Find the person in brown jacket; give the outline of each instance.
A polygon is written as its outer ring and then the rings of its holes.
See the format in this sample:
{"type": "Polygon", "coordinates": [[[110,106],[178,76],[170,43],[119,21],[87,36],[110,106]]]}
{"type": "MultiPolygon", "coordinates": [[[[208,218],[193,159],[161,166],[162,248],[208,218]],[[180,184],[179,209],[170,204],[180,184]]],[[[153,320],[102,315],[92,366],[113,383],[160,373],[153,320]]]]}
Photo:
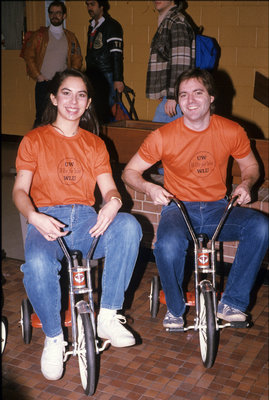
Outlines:
{"type": "Polygon", "coordinates": [[[82,65],[82,59],[80,46],[75,34],[68,30],[63,28],[63,23],[67,15],[66,5],[60,1],[53,1],[48,8],[50,23],[50,27],[42,27],[31,35],[25,49],[24,56],[29,76],[36,81],[35,92],[36,115],[34,125],[34,127],[38,126],[41,122],[42,115],[45,108],[48,97],[48,86],[49,82],[57,72],[70,68],[81,69],[82,65]]]}

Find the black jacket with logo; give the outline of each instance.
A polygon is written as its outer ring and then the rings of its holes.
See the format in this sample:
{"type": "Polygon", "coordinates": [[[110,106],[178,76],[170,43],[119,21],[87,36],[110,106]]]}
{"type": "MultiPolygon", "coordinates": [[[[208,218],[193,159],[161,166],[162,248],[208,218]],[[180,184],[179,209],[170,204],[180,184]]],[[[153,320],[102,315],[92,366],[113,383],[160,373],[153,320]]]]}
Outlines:
{"type": "Polygon", "coordinates": [[[90,23],[88,33],[88,39],[86,61],[88,72],[96,69],[103,72],[113,72],[113,81],[123,81],[123,31],[121,25],[115,20],[106,14],[104,22],[96,29],[95,35],[91,35],[93,29],[90,23]]]}

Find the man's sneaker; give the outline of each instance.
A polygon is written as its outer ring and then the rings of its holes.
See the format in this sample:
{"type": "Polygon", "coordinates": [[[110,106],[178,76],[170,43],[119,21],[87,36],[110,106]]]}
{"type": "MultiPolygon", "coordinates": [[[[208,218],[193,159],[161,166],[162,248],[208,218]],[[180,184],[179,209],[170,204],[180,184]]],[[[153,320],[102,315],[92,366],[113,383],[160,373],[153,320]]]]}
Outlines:
{"type": "Polygon", "coordinates": [[[63,339],[63,335],[62,333],[56,337],[51,338],[46,336],[44,347],[41,359],[41,371],[44,377],[49,380],[57,380],[61,378],[63,373],[63,358],[65,347],[67,344],[63,339]]]}
{"type": "Polygon", "coordinates": [[[109,312],[100,312],[97,319],[97,333],[100,338],[109,340],[112,346],[119,347],[126,347],[135,345],[135,339],[131,332],[129,331],[122,325],[126,323],[126,318],[120,314],[116,314],[116,312],[111,310],[106,310],[109,312]]]}
{"type": "Polygon", "coordinates": [[[223,319],[229,322],[241,322],[246,321],[246,319],[247,315],[241,311],[237,309],[227,305],[220,302],[218,305],[217,316],[218,318],[223,319]]]}
{"type": "Polygon", "coordinates": [[[163,326],[166,328],[175,328],[173,329],[183,328],[184,324],[184,321],[182,316],[176,317],[169,311],[167,311],[165,317],[163,321],[163,326]]]}

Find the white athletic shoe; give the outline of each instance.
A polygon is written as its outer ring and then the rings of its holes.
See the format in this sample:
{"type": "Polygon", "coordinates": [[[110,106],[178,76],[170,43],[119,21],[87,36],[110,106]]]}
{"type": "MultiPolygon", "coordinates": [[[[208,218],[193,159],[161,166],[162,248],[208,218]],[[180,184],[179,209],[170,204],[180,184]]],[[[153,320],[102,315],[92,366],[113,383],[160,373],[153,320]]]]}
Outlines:
{"type": "Polygon", "coordinates": [[[123,325],[126,324],[126,319],[123,315],[117,314],[115,310],[110,310],[102,308],[98,316],[97,321],[97,333],[100,338],[107,339],[110,341],[112,346],[119,347],[126,347],[135,345],[135,339],[131,332],[126,329],[123,325]]]}
{"type": "Polygon", "coordinates": [[[65,350],[65,346],[68,344],[63,339],[63,333],[55,337],[51,338],[46,336],[44,347],[42,354],[41,361],[41,371],[44,377],[49,380],[57,380],[61,378],[63,373],[63,358],[65,350]]]}

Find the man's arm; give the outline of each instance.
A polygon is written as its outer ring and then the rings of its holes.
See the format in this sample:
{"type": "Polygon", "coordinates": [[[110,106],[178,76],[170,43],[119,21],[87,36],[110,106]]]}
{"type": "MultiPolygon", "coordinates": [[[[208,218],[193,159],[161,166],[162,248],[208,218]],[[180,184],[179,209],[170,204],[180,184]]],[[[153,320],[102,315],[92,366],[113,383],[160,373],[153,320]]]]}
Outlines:
{"type": "Polygon", "coordinates": [[[121,81],[114,81],[114,88],[115,92],[116,90],[120,93],[122,93],[124,89],[124,83],[121,81]]]}
{"type": "Polygon", "coordinates": [[[29,73],[29,75],[33,80],[41,82],[42,81],[46,79],[41,75],[39,67],[37,60],[37,57],[39,57],[40,50],[42,46],[43,42],[43,41],[48,40],[48,28],[45,28],[41,30],[41,27],[39,30],[33,33],[28,42],[25,49],[24,55],[24,59],[27,65],[29,73]],[[37,54],[38,51],[38,56],[37,54]]]}
{"type": "Polygon", "coordinates": [[[172,117],[176,114],[176,109],[177,103],[174,98],[174,88],[177,77],[184,71],[192,67],[193,63],[193,57],[194,33],[192,38],[191,29],[185,21],[180,22],[172,24],[171,33],[171,38],[170,58],[169,62],[170,66],[169,68],[170,74],[169,72],[170,79],[166,81],[168,82],[167,95],[167,101],[165,105],[165,110],[166,114],[172,117]]]}
{"type": "Polygon", "coordinates": [[[240,167],[241,175],[242,182],[238,185],[234,191],[233,196],[239,195],[238,204],[243,205],[249,203],[251,200],[251,196],[250,192],[252,187],[257,181],[259,177],[259,168],[258,163],[252,151],[245,157],[240,159],[235,159],[240,167]]]}
{"type": "Polygon", "coordinates": [[[109,26],[108,29],[108,37],[107,44],[109,49],[113,71],[114,89],[120,93],[124,90],[123,77],[123,31],[121,26],[119,22],[109,18],[108,21],[109,26]]]}
{"type": "Polygon", "coordinates": [[[151,197],[154,204],[158,204],[165,205],[169,204],[170,198],[173,197],[170,193],[161,186],[147,181],[142,177],[143,172],[152,166],[152,164],[146,162],[136,153],[126,166],[123,172],[122,178],[125,183],[135,190],[146,194],[151,197]]]}
{"type": "Polygon", "coordinates": [[[65,33],[68,39],[69,50],[70,58],[70,63],[69,67],[70,67],[81,70],[83,59],[81,53],[81,48],[79,42],[74,33],[71,32],[65,29],[65,33]]]}
{"type": "Polygon", "coordinates": [[[194,62],[193,55],[193,48],[195,40],[195,35],[185,20],[185,19],[172,24],[171,29],[170,35],[171,39],[171,43],[169,59],[169,78],[167,81],[168,85],[167,92],[167,99],[174,99],[175,87],[175,83],[179,75],[184,71],[188,69],[192,68],[194,62]]]}

